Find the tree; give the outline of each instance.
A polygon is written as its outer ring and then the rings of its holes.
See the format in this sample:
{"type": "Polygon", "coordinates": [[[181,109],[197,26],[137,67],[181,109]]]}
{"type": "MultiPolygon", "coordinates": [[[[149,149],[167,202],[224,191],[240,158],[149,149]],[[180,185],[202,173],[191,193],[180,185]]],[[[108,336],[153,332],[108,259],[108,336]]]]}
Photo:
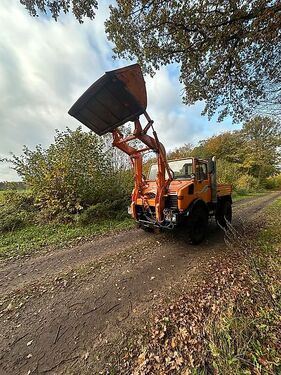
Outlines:
{"type": "Polygon", "coordinates": [[[281,148],[281,128],[280,123],[269,117],[265,117],[257,116],[244,124],[240,132],[243,140],[243,150],[244,156],[243,167],[251,174],[258,179],[259,185],[266,178],[279,170],[281,159],[280,146],[281,148]]]}
{"type": "Polygon", "coordinates": [[[280,87],[280,83],[278,82],[274,84],[269,83],[268,85],[265,85],[265,89],[266,93],[265,97],[266,98],[261,100],[259,105],[254,112],[258,115],[269,116],[273,118],[277,118],[281,121],[281,113],[280,106],[281,102],[280,87]]]}
{"type": "Polygon", "coordinates": [[[57,20],[61,12],[67,13],[71,10],[79,22],[82,23],[84,16],[94,20],[95,15],[95,11],[98,7],[98,1],[96,0],[42,0],[19,0],[25,7],[29,12],[31,16],[38,16],[40,12],[45,14],[50,13],[53,18],[57,20]]]}
{"type": "Polygon", "coordinates": [[[174,149],[167,153],[167,158],[172,160],[175,159],[190,157],[192,155],[193,145],[189,143],[188,144],[184,144],[184,145],[174,149]]]}
{"type": "MultiPolygon", "coordinates": [[[[238,0],[196,0],[192,1],[184,0],[165,1],[147,0],[117,0],[110,8],[110,16],[105,25],[108,37],[115,44],[114,53],[121,58],[137,59],[145,71],[153,74],[160,66],[175,63],[180,66],[180,79],[184,87],[184,103],[193,104],[197,101],[206,101],[203,113],[211,117],[218,111],[220,120],[229,115],[236,120],[244,120],[259,112],[281,116],[281,90],[280,77],[281,55],[281,5],[280,0],[254,0],[250,1],[238,0]]],[[[56,20],[61,12],[67,12],[71,9],[80,23],[85,16],[93,19],[98,5],[98,0],[67,0],[63,1],[53,0],[20,0],[33,16],[49,11],[56,20]]]]}
{"type": "Polygon", "coordinates": [[[185,91],[184,100],[185,104],[193,104],[199,100],[204,100],[206,104],[203,113],[211,117],[219,108],[220,120],[229,114],[236,120],[250,116],[259,104],[273,100],[279,107],[280,114],[281,89],[280,78],[281,43],[280,33],[281,23],[281,4],[279,0],[268,1],[264,0],[257,0],[249,1],[235,0],[225,1],[221,0],[169,1],[144,1],[140,0],[132,1],[118,0],[116,6],[111,6],[111,14],[106,26],[109,39],[115,43],[114,50],[118,57],[129,58],[136,58],[147,71],[151,72],[163,65],[175,63],[180,65],[180,79],[184,86],[185,91]],[[271,95],[273,86],[277,95],[271,95]]]}
{"type": "Polygon", "coordinates": [[[241,170],[241,166],[237,163],[229,162],[224,159],[218,159],[217,162],[217,182],[220,183],[229,183],[233,186],[234,190],[236,190],[240,188],[239,184],[241,177],[248,176],[244,174],[244,176],[241,170]]]}
{"type": "Polygon", "coordinates": [[[269,117],[256,116],[243,124],[242,129],[238,131],[226,132],[201,141],[192,151],[192,155],[204,158],[209,158],[215,155],[221,164],[220,172],[227,176],[225,170],[230,169],[233,176],[235,176],[235,169],[241,177],[241,173],[251,176],[257,179],[257,184],[260,185],[264,182],[265,178],[279,171],[281,159],[281,127],[279,122],[269,117]]]}
{"type": "Polygon", "coordinates": [[[24,182],[20,181],[0,181],[0,191],[7,190],[25,190],[26,188],[24,182]]]}
{"type": "Polygon", "coordinates": [[[199,145],[192,150],[192,155],[197,156],[204,158],[211,158],[212,156],[216,156],[216,158],[224,160],[231,163],[240,163],[243,159],[243,141],[241,135],[239,131],[235,131],[233,132],[226,132],[209,138],[205,140],[200,141],[199,145]]]}

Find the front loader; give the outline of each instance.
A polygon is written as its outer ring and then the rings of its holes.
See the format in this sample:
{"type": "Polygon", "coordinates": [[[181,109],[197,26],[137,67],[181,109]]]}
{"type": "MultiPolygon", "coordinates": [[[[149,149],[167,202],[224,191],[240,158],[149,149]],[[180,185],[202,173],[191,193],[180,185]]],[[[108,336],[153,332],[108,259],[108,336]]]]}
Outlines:
{"type": "Polygon", "coordinates": [[[227,221],[231,221],[231,185],[216,183],[216,169],[215,160],[209,161],[194,158],[190,158],[173,161],[167,161],[165,149],[159,140],[151,119],[146,111],[147,105],[147,97],[144,79],[139,65],[135,64],[113,71],[107,72],[84,93],[69,110],[69,114],[77,119],[100,136],[112,132],[113,141],[112,145],[130,156],[134,172],[134,186],[130,209],[131,215],[143,229],[155,228],[166,229],[173,229],[181,224],[185,225],[189,231],[191,240],[194,244],[200,243],[204,238],[206,231],[209,216],[215,216],[217,221],[220,225],[225,226],[227,221]],[[158,162],[152,166],[148,177],[143,176],[143,154],[149,151],[154,151],[158,162]],[[130,121],[134,123],[134,130],[130,135],[124,136],[119,127],[130,121]],[[143,126],[140,121],[141,115],[146,120],[143,126]],[[134,145],[141,144],[140,148],[134,145]]]}

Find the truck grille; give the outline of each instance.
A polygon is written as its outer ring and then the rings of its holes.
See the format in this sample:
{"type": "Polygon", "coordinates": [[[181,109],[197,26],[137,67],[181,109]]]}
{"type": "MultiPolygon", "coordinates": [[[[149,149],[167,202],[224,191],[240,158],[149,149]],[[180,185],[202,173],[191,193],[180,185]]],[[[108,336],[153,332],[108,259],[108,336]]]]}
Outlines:
{"type": "Polygon", "coordinates": [[[178,201],[176,193],[175,195],[168,195],[167,199],[166,204],[168,208],[177,208],[178,206],[178,201]]]}

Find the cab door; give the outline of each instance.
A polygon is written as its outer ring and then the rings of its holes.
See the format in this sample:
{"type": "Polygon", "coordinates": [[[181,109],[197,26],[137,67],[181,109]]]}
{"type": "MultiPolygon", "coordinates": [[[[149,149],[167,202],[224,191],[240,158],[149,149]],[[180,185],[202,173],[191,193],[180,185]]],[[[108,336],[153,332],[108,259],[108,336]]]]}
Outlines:
{"type": "Polygon", "coordinates": [[[195,194],[196,198],[199,198],[205,201],[206,203],[211,201],[211,193],[209,177],[207,165],[207,162],[199,160],[196,160],[195,165],[195,194]]]}

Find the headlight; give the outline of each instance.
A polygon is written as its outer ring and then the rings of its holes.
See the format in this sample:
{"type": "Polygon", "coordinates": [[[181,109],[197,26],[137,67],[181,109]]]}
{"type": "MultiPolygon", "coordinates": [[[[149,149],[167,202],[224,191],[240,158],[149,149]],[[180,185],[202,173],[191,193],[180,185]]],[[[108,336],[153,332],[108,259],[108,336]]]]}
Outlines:
{"type": "Polygon", "coordinates": [[[174,212],[170,209],[165,209],[163,213],[164,213],[164,216],[165,220],[171,222],[176,223],[177,221],[177,214],[173,213],[174,212]]]}
{"type": "Polygon", "coordinates": [[[174,214],[172,216],[172,222],[175,223],[177,222],[177,216],[178,215],[174,214]]]}

